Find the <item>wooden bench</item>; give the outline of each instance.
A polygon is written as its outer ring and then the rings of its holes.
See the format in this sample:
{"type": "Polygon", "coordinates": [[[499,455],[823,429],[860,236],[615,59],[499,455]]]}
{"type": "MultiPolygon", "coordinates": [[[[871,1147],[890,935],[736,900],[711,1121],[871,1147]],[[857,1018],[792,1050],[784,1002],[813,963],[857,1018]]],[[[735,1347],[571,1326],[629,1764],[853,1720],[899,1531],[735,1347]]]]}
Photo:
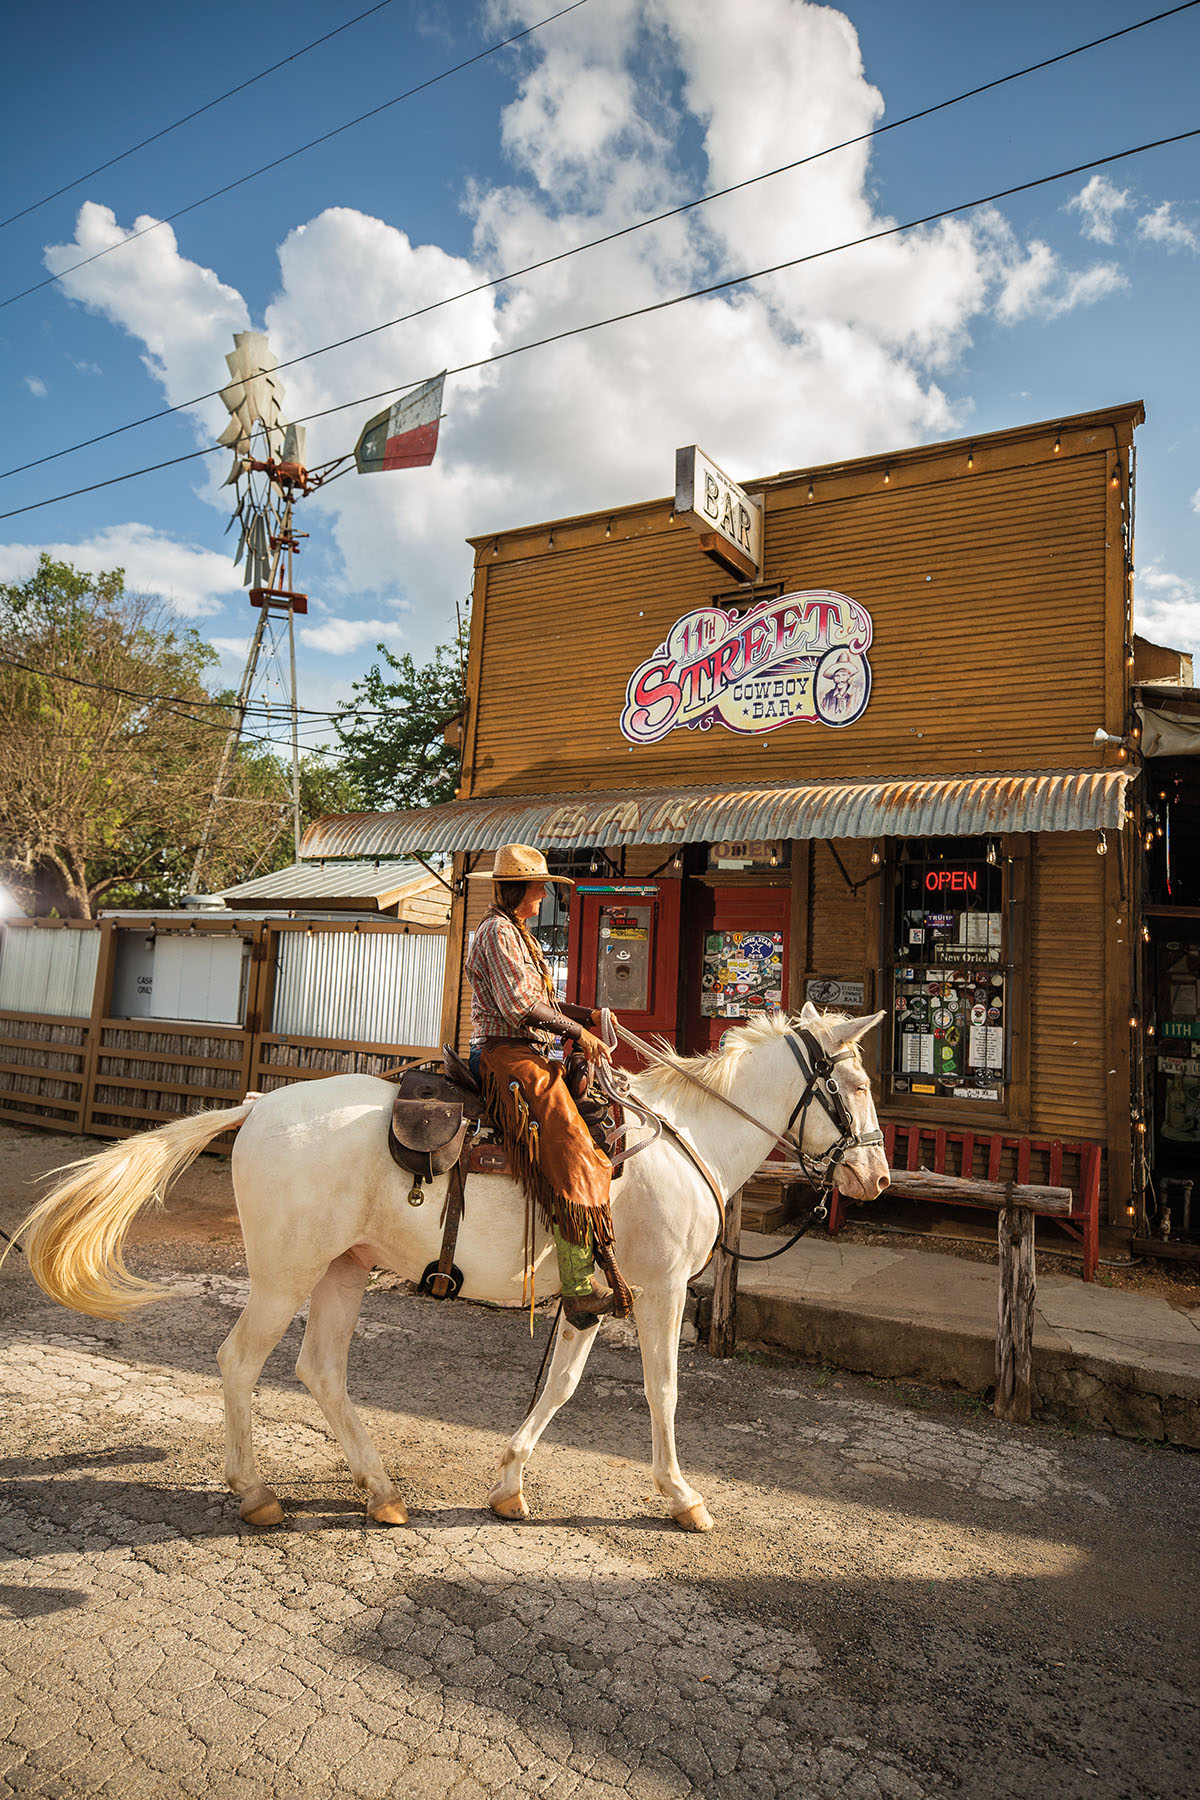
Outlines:
{"type": "MultiPolygon", "coordinates": [[[[1036,1152],[1046,1157],[1044,1183],[1051,1188],[1070,1187],[1073,1198],[1069,1214],[1057,1216],[1055,1221],[1083,1244],[1083,1280],[1094,1281],[1099,1261],[1099,1213],[1102,1146],[1098,1144],[949,1130],[934,1126],[887,1123],[883,1126],[886,1153],[891,1171],[890,1193],[896,1197],[996,1209],[996,1198],[983,1190],[1007,1179],[1023,1186],[1029,1185],[1032,1154],[1036,1152]]],[[[839,1232],[849,1206],[855,1204],[834,1190],[829,1209],[828,1232],[839,1232]]]]}

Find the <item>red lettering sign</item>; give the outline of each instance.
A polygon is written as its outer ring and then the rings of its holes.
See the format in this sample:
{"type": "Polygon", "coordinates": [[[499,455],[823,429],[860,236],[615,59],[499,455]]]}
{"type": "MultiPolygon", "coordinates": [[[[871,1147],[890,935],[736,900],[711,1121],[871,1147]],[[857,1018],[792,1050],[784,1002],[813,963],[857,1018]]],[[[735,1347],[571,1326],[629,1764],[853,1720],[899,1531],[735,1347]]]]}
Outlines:
{"type": "Polygon", "coordinates": [[[925,878],[926,889],[931,892],[953,891],[958,892],[975,892],[978,887],[978,871],[970,869],[938,869],[929,871],[925,878]]]}

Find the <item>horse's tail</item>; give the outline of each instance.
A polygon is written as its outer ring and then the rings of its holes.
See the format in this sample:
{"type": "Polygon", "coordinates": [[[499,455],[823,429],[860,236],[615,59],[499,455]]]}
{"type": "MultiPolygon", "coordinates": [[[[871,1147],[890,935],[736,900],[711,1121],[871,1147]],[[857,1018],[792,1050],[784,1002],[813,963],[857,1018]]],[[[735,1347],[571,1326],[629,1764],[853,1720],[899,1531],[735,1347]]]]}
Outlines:
{"type": "Polygon", "coordinates": [[[235,1107],[201,1112],[119,1141],[100,1152],[54,1171],[65,1177],[35,1206],[19,1228],[32,1276],[47,1295],[64,1305],[99,1318],[119,1319],[134,1308],[164,1297],[164,1291],[128,1270],[123,1255],[125,1235],[139,1209],[152,1198],[161,1206],[167,1187],[220,1132],[238,1128],[255,1104],[256,1096],[235,1107]]]}

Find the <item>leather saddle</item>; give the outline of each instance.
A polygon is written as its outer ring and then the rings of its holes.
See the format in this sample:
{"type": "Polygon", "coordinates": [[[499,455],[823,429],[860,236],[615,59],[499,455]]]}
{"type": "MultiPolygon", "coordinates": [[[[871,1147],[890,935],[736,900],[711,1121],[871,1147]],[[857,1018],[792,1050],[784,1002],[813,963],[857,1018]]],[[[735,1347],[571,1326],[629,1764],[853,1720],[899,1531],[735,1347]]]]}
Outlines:
{"type": "Polygon", "coordinates": [[[389,1151],[399,1167],[427,1182],[451,1169],[461,1157],[468,1129],[485,1115],[483,1097],[465,1065],[459,1065],[471,1084],[470,1088],[433,1067],[408,1069],[398,1080],[389,1128],[389,1151]]]}

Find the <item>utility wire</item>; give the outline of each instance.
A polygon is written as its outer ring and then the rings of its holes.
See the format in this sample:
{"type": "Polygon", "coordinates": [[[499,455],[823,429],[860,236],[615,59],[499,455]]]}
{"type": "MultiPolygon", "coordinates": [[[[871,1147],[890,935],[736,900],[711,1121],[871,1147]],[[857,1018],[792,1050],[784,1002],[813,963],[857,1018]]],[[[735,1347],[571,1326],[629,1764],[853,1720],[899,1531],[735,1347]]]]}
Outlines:
{"type": "Polygon", "coordinates": [[[44,279],[0,301],[0,309],[58,282],[68,275],[194,211],[206,204],[279,167],[298,156],[332,139],[472,66],[586,4],[589,0],[572,0],[571,4],[371,109],[243,175],[144,228],[44,279]]]}
{"type": "MultiPolygon", "coordinates": [[[[1200,127],[1148,142],[926,214],[921,217],[753,271],[729,277],[694,290],[540,338],[444,371],[448,377],[491,366],[525,353],[624,322],[661,312],[695,299],[706,297],[928,225],[1155,149],[1200,137],[1200,127]]],[[[216,444],[0,513],[0,521],[222,451],[223,447],[216,444]]],[[[307,423],[396,395],[431,378],[424,376],[299,417],[294,423],[307,423]]]]}
{"type": "MultiPolygon", "coordinates": [[[[217,707],[229,713],[237,713],[236,701],[227,702],[143,693],[116,685],[90,680],[59,671],[41,669],[16,658],[0,656],[0,664],[46,679],[122,697],[161,705],[171,716],[225,733],[230,730],[230,720],[209,718],[178,709],[182,707],[200,706],[217,707]]],[[[287,750],[291,738],[280,740],[264,735],[242,730],[239,738],[287,750]]],[[[326,757],[335,762],[343,761],[342,753],[308,742],[305,746],[306,754],[326,757]]],[[[278,710],[280,731],[290,731],[291,707],[281,704],[278,710]]],[[[419,771],[426,765],[415,763],[401,766],[411,771],[419,771]]],[[[261,704],[245,710],[247,714],[264,710],[261,704]]],[[[298,709],[304,714],[311,709],[298,709]]]]}
{"type": "Polygon", "coordinates": [[[0,230],[17,221],[133,155],[293,62],[391,4],[393,0],[379,0],[376,4],[178,119],[92,169],[66,183],[41,199],[29,204],[0,222],[0,230]]]}
{"type": "MultiPolygon", "coordinates": [[[[794,171],[840,151],[915,122],[1154,23],[1200,5],[1200,0],[1184,0],[1184,4],[989,82],[798,159],[681,204],[512,271],[480,283],[422,307],[276,364],[273,374],[363,340],[447,306],[521,278],[786,173],[794,171]]],[[[215,398],[222,390],[214,389],[1,472],[3,480],[215,398]]]]}
{"type": "MultiPolygon", "coordinates": [[[[0,655],[0,666],[11,667],[36,676],[66,681],[78,686],[116,694],[122,697],[147,702],[159,702],[189,706],[200,705],[228,710],[236,706],[236,700],[202,699],[192,696],[180,696],[134,690],[108,683],[93,681],[38,667],[16,658],[0,655]]],[[[308,717],[334,719],[353,711],[357,717],[388,717],[383,708],[360,714],[349,702],[346,707],[335,709],[320,709],[298,708],[300,714],[308,717]]],[[[247,713],[270,709],[264,701],[251,701],[246,709],[247,713]]]]}

